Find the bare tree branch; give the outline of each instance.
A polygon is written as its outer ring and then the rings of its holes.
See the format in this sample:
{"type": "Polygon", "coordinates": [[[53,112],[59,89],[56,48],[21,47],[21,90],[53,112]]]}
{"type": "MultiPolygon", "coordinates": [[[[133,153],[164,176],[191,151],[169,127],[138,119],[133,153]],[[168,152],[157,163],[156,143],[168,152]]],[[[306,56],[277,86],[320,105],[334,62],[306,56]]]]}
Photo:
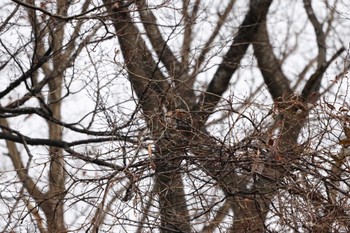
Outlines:
{"type": "MultiPolygon", "coordinates": [[[[208,40],[203,47],[202,51],[201,52],[195,62],[194,69],[194,70],[190,76],[194,77],[202,65],[205,60],[205,58],[208,53],[211,49],[213,45],[212,45],[214,41],[217,37],[219,33],[219,32],[232,9],[236,1],[237,0],[231,0],[228,5],[225,9],[224,13],[220,14],[220,15],[215,27],[208,40]]],[[[194,80],[194,78],[192,78],[188,85],[192,87],[194,80]]]]}
{"type": "Polygon", "coordinates": [[[245,54],[249,44],[253,42],[255,34],[256,33],[260,23],[264,21],[268,12],[269,7],[273,0],[263,0],[259,1],[253,0],[250,5],[250,8],[234,39],[232,44],[229,50],[224,57],[206,91],[203,96],[202,104],[203,106],[203,110],[207,113],[211,113],[221,98],[221,96],[227,89],[230,80],[233,74],[239,66],[241,60],[245,54]]]}
{"type": "Polygon", "coordinates": [[[39,62],[29,69],[17,79],[10,84],[6,89],[0,92],[0,98],[2,98],[9,93],[15,88],[21,84],[21,83],[27,79],[35,72],[46,62],[50,59],[52,58],[52,53],[51,55],[52,49],[50,46],[49,48],[45,53],[43,59],[42,58],[39,62]]]}
{"type": "Polygon", "coordinates": [[[227,215],[231,207],[231,205],[230,201],[232,201],[231,198],[227,198],[224,202],[222,206],[218,209],[216,214],[214,218],[209,222],[209,224],[204,227],[203,228],[201,231],[203,233],[211,233],[215,231],[215,229],[217,229],[219,224],[220,224],[227,215]]]}
{"type": "Polygon", "coordinates": [[[139,11],[140,16],[148,37],[152,45],[160,60],[165,66],[167,70],[171,77],[171,81],[173,81],[176,88],[173,89],[177,91],[174,93],[179,93],[179,97],[175,99],[175,106],[168,106],[173,110],[176,108],[182,108],[189,109],[182,106],[183,102],[188,103],[193,103],[195,100],[195,96],[190,86],[186,85],[186,80],[190,79],[188,76],[187,71],[189,67],[181,64],[175,56],[165,40],[164,40],[160,31],[158,27],[156,18],[150,8],[149,10],[145,0],[136,1],[139,11]]]}
{"type": "Polygon", "coordinates": [[[308,81],[307,87],[305,86],[302,92],[302,94],[304,98],[308,97],[308,95],[319,90],[321,83],[322,77],[324,72],[328,67],[329,66],[325,67],[326,59],[326,36],[324,32],[323,33],[322,25],[318,20],[314,12],[311,4],[311,0],[305,0],[303,1],[306,12],[315,32],[317,44],[318,45],[317,66],[317,70],[308,81]],[[320,67],[324,67],[323,69],[320,67]]]}
{"type": "Polygon", "coordinates": [[[181,66],[177,59],[170,48],[167,43],[163,38],[161,33],[157,25],[157,21],[151,9],[149,9],[147,4],[145,0],[137,0],[136,3],[139,10],[140,17],[149,39],[152,44],[153,48],[157,54],[159,58],[163,63],[167,69],[170,75],[174,76],[174,79],[178,78],[181,74],[181,69],[180,71],[181,66]]]}
{"type": "Polygon", "coordinates": [[[316,100],[312,98],[314,96],[309,96],[316,93],[317,93],[320,87],[321,83],[322,77],[324,73],[332,62],[337,58],[345,51],[345,47],[341,47],[330,59],[331,60],[326,61],[316,69],[316,70],[310,77],[307,81],[302,91],[302,96],[303,100],[308,101],[310,101],[311,98],[313,102],[314,101],[316,100]]]}
{"type": "Polygon", "coordinates": [[[188,0],[183,0],[182,2],[183,6],[182,11],[183,11],[184,29],[183,41],[182,45],[181,54],[181,67],[184,67],[188,69],[189,65],[189,58],[191,46],[192,38],[192,31],[194,24],[196,18],[198,13],[199,7],[201,0],[196,0],[195,2],[191,13],[189,13],[189,7],[190,1],[188,0]]]}
{"type": "Polygon", "coordinates": [[[255,41],[253,42],[254,52],[257,59],[258,65],[260,70],[262,74],[266,85],[273,99],[275,100],[284,96],[288,97],[293,93],[289,85],[289,81],[282,71],[281,66],[273,51],[273,49],[269,39],[269,36],[267,30],[266,19],[260,23],[259,27],[258,32],[255,37],[255,41]]]}
{"type": "MultiPolygon", "coordinates": [[[[166,93],[170,87],[168,82],[158,68],[138,31],[129,14],[116,6],[115,8],[107,8],[110,14],[117,34],[128,72],[130,81],[138,97],[138,101],[145,115],[147,123],[152,132],[153,136],[160,139],[157,144],[159,151],[159,155],[162,159],[156,165],[156,180],[159,184],[159,201],[161,216],[161,227],[166,233],[169,229],[187,232],[191,231],[182,178],[172,167],[178,167],[181,161],[178,159],[165,165],[163,160],[177,155],[169,150],[169,141],[161,139],[161,135],[159,131],[164,127],[161,123],[161,119],[155,113],[163,111],[162,107],[169,105],[165,102],[166,93]]],[[[110,1],[104,0],[106,5],[110,4],[110,1]]],[[[171,106],[173,100],[168,100],[171,106]]]]}
{"type": "MultiPolygon", "coordinates": [[[[21,160],[21,157],[14,142],[9,140],[6,140],[7,147],[9,151],[10,157],[15,168],[17,172],[18,178],[22,181],[24,186],[27,191],[37,202],[41,202],[46,197],[44,193],[38,189],[34,181],[29,177],[27,172],[21,160]]],[[[1,118],[0,119],[0,125],[4,127],[9,128],[9,126],[6,120],[1,118]]],[[[1,134],[7,134],[6,130],[2,129],[3,133],[1,134]]],[[[22,139],[18,138],[20,141],[24,141],[22,139]]]]}
{"type": "Polygon", "coordinates": [[[19,7],[19,5],[16,5],[15,9],[11,12],[9,16],[1,23],[0,28],[0,32],[2,32],[5,27],[6,27],[8,23],[16,13],[18,11],[19,7]]]}
{"type": "Polygon", "coordinates": [[[129,75],[129,79],[133,86],[137,94],[141,106],[148,119],[152,119],[153,117],[154,110],[160,106],[156,104],[162,101],[167,90],[169,90],[169,84],[156,65],[152,57],[152,55],[146,46],[137,28],[134,24],[129,14],[121,9],[111,7],[111,2],[108,0],[104,0],[111,17],[118,37],[129,75]]]}
{"type": "Polygon", "coordinates": [[[22,0],[10,0],[26,8],[39,11],[51,17],[66,21],[78,19],[89,19],[92,17],[84,17],[85,15],[89,13],[105,7],[104,5],[99,6],[91,9],[86,12],[80,13],[82,14],[77,14],[72,16],[68,16],[65,14],[66,15],[56,14],[52,13],[40,7],[35,6],[34,4],[30,4],[25,2],[22,0]]]}
{"type": "Polygon", "coordinates": [[[99,6],[90,0],[79,1],[63,0],[50,1],[15,0],[3,4],[5,13],[11,15],[7,8],[15,9],[1,32],[0,49],[4,54],[0,59],[0,68],[3,72],[5,86],[0,92],[0,140],[3,146],[4,163],[0,176],[2,219],[8,222],[3,230],[21,231],[31,229],[44,232],[93,231],[158,231],[162,233],[199,231],[206,232],[272,232],[276,231],[349,232],[349,160],[350,130],[347,71],[349,67],[347,55],[341,58],[343,63],[332,64],[342,55],[344,42],[349,27],[338,7],[348,7],[341,1],[318,3],[327,8],[324,23],[318,20],[318,13],[311,8],[312,0],[304,0],[304,5],[285,2],[275,5],[273,13],[269,10],[272,0],[250,0],[243,9],[239,4],[233,14],[241,19],[239,28],[228,18],[237,1],[227,0],[222,3],[194,0],[148,2],[144,0],[105,0],[99,6]],[[245,66],[234,83],[232,77],[240,68],[241,58],[247,55],[250,44],[264,80],[255,80],[256,67],[245,66]],[[329,69],[329,74],[338,73],[325,88],[329,94],[320,99],[318,93],[322,77],[329,69]],[[285,33],[282,60],[278,60],[273,46],[276,33],[285,33]],[[287,74],[304,69],[295,85],[305,85],[300,95],[290,85],[287,74]],[[312,25],[317,36],[308,42],[308,50],[301,51],[301,44],[309,34],[305,29],[312,25]],[[315,49],[319,51],[314,61],[302,59],[295,63],[295,58],[306,57],[315,49]],[[233,86],[248,83],[248,91],[243,93],[239,86],[232,88],[236,93],[224,93],[233,86]],[[217,53],[208,57],[211,50],[227,52],[220,58],[217,53]],[[329,51],[334,51],[327,60],[325,42],[329,51]],[[308,79],[304,78],[313,66],[315,69],[308,79]],[[305,11],[308,17],[294,17],[305,11]],[[219,60],[216,72],[211,64],[219,60]],[[270,27],[269,22],[278,22],[277,27],[270,27]],[[287,32],[278,26],[288,24],[287,32]],[[225,26],[227,30],[223,38],[220,33],[225,26]],[[199,33],[207,33],[205,42],[199,33]],[[16,41],[6,40],[17,34],[16,41]],[[76,215],[76,220],[66,219],[76,215]],[[160,25],[160,19],[167,22],[160,25]]]}

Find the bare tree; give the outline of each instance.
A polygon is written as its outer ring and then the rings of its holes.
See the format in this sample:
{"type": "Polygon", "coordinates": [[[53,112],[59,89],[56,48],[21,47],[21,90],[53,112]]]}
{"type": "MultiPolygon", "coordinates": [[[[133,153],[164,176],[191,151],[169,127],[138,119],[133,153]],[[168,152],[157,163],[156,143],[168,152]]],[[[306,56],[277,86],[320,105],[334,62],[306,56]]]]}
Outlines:
{"type": "Polygon", "coordinates": [[[228,0],[217,3],[206,1],[147,1],[143,0],[125,1],[78,1],[60,0],[52,1],[13,0],[2,3],[0,32],[2,84],[0,92],[0,133],[3,162],[0,173],[2,232],[26,231],[53,232],[84,231],[169,232],[349,232],[349,160],[350,132],[348,62],[347,42],[350,34],[346,4],[340,1],[283,1],[261,0],[242,1],[228,0]]]}

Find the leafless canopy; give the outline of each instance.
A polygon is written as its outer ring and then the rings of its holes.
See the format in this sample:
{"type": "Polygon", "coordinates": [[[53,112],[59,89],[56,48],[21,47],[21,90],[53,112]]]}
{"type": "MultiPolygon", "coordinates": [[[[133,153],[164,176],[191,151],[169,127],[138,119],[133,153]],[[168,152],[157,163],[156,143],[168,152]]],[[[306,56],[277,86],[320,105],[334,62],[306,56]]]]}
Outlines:
{"type": "Polygon", "coordinates": [[[10,232],[146,232],[350,232],[350,161],[350,130],[348,60],[348,44],[350,40],[350,6],[346,1],[310,0],[289,1],[277,0],[224,1],[188,0],[124,0],[6,0],[1,3],[0,18],[0,66],[1,76],[0,103],[0,140],[1,155],[0,184],[1,232],[10,232]]]}

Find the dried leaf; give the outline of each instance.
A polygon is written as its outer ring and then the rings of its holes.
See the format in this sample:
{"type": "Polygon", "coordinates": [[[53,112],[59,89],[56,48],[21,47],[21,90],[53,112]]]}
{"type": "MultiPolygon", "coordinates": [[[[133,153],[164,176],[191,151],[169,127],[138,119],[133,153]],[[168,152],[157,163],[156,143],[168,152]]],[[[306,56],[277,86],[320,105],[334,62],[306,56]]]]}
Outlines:
{"type": "Polygon", "coordinates": [[[340,107],[339,110],[341,112],[348,112],[349,110],[349,109],[344,107],[340,107]]]}
{"type": "Polygon", "coordinates": [[[152,170],[155,170],[156,168],[156,166],[153,160],[152,159],[152,144],[149,144],[148,147],[148,153],[150,161],[150,166],[152,170]]]}
{"type": "Polygon", "coordinates": [[[151,158],[152,154],[152,146],[150,143],[148,146],[148,154],[151,158]]]}
{"type": "Polygon", "coordinates": [[[350,128],[349,128],[345,126],[344,127],[344,132],[348,140],[349,139],[350,141],[350,128]]]}
{"type": "Polygon", "coordinates": [[[350,146],[350,139],[342,139],[344,140],[340,140],[339,143],[341,145],[345,147],[350,146]]]}
{"type": "Polygon", "coordinates": [[[332,105],[326,102],[327,107],[331,109],[331,110],[335,110],[335,107],[332,105]]]}

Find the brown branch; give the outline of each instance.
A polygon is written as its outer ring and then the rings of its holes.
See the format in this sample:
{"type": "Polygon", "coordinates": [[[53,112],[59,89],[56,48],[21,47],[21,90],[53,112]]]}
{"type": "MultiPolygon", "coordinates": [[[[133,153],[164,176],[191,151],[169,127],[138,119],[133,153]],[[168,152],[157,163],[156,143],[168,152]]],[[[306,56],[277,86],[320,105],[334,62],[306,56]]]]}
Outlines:
{"type": "MultiPolygon", "coordinates": [[[[257,1],[253,0],[255,1],[251,1],[250,8],[233,41],[228,51],[224,57],[207,89],[202,98],[203,109],[205,112],[210,114],[214,109],[220,100],[222,95],[227,89],[230,81],[233,74],[239,67],[241,60],[245,54],[249,44],[253,42],[254,37],[257,32],[258,27],[261,22],[265,20],[269,7],[273,0],[265,0],[257,1]]],[[[205,119],[202,119],[202,125],[206,120],[206,116],[205,119]]]]}
{"type": "MultiPolygon", "coordinates": [[[[110,141],[114,138],[102,138],[82,140],[70,143],[62,140],[44,139],[32,138],[25,136],[21,134],[17,131],[9,129],[6,125],[6,122],[0,118],[0,126],[3,132],[0,132],[0,139],[5,139],[11,148],[9,148],[11,156],[14,156],[16,163],[20,158],[17,151],[18,157],[17,159],[16,154],[15,152],[14,154],[15,142],[34,146],[36,145],[53,147],[63,149],[71,155],[77,158],[87,162],[93,163],[98,165],[112,168],[118,171],[121,171],[125,169],[124,167],[98,159],[89,157],[85,155],[78,153],[69,147],[76,145],[92,143],[97,142],[95,143],[106,141],[110,141]],[[17,136],[12,134],[11,133],[17,134],[17,136]]],[[[40,196],[41,200],[44,196],[40,196]]],[[[25,170],[24,167],[20,169],[25,170]]]]}
{"type": "Polygon", "coordinates": [[[70,16],[58,14],[51,13],[51,12],[44,9],[40,7],[38,7],[32,4],[27,3],[21,0],[11,0],[14,2],[26,8],[39,11],[46,15],[60,20],[67,21],[79,19],[90,19],[93,17],[84,17],[85,15],[89,13],[100,9],[105,7],[104,5],[98,6],[91,9],[85,12],[78,14],[70,16]]]}
{"type": "Polygon", "coordinates": [[[277,99],[283,96],[289,96],[293,93],[289,85],[289,81],[282,71],[281,66],[278,60],[273,51],[273,48],[270,42],[268,33],[267,29],[266,20],[265,20],[260,24],[258,32],[255,37],[253,45],[255,57],[257,58],[258,65],[264,79],[266,85],[273,99],[277,99]]]}
{"type": "Polygon", "coordinates": [[[326,36],[322,29],[322,25],[318,20],[313,9],[312,10],[311,0],[303,0],[304,6],[305,9],[309,19],[312,24],[313,25],[316,37],[316,40],[318,48],[318,68],[326,62],[326,36]]]}
{"type": "MultiPolygon", "coordinates": [[[[170,75],[171,81],[174,81],[175,88],[173,89],[177,92],[176,94],[178,95],[174,102],[174,108],[172,105],[172,111],[175,108],[182,108],[188,110],[190,109],[186,105],[190,104],[190,105],[194,104],[196,98],[194,93],[191,88],[194,80],[193,77],[190,85],[186,83],[191,79],[187,74],[188,66],[188,52],[182,56],[182,61],[180,63],[168,45],[168,40],[164,40],[160,31],[157,25],[157,20],[151,10],[149,9],[145,0],[138,0],[136,2],[141,20],[146,31],[147,36],[151,43],[153,48],[161,62],[164,64],[167,70],[170,75]],[[182,63],[186,60],[185,64],[182,63]]],[[[189,22],[185,21],[185,35],[182,53],[184,53],[184,50],[189,50],[190,42],[188,41],[191,36],[193,23],[197,14],[199,1],[196,1],[192,16],[187,17],[189,22]]]]}
{"type": "MultiPolygon", "coordinates": [[[[11,160],[19,178],[23,183],[23,185],[27,191],[34,200],[38,203],[44,199],[46,198],[45,194],[40,191],[37,187],[35,182],[26,174],[28,174],[27,170],[22,163],[20,154],[13,140],[6,140],[6,144],[8,149],[11,160]]],[[[7,120],[5,119],[0,118],[0,125],[2,128],[2,133],[0,134],[7,134],[8,131],[3,128],[9,128],[9,126],[7,120]]],[[[20,142],[23,142],[23,138],[17,137],[20,142]]]]}
{"type": "Polygon", "coordinates": [[[142,211],[142,215],[138,224],[137,231],[136,229],[135,233],[142,233],[143,231],[143,227],[147,222],[148,217],[149,213],[154,201],[153,196],[154,194],[155,196],[157,189],[158,191],[158,185],[156,182],[152,187],[152,189],[144,199],[144,202],[146,202],[145,206],[143,206],[142,211]],[[148,200],[147,198],[148,196],[148,200]]]}
{"type": "Polygon", "coordinates": [[[18,10],[19,9],[19,5],[16,5],[15,9],[11,12],[9,16],[1,23],[0,28],[0,32],[5,28],[8,23],[18,10]]]}
{"type": "MultiPolygon", "coordinates": [[[[233,7],[236,0],[231,0],[228,5],[225,9],[224,13],[219,15],[219,18],[213,31],[210,36],[208,40],[203,47],[202,51],[198,57],[195,62],[195,67],[190,77],[194,77],[198,71],[202,65],[205,60],[205,58],[208,53],[211,49],[213,43],[215,39],[219,34],[219,32],[227,18],[233,7]]],[[[194,78],[193,78],[191,82],[187,84],[191,87],[194,82],[194,78]]]]}
{"type": "Polygon", "coordinates": [[[189,0],[183,0],[183,6],[182,11],[184,18],[183,17],[184,23],[184,30],[182,46],[181,51],[181,67],[185,69],[188,69],[189,65],[189,58],[192,39],[192,31],[194,24],[199,8],[200,0],[196,0],[193,7],[192,14],[189,14],[188,10],[190,2],[189,0]]]}
{"type": "Polygon", "coordinates": [[[342,47],[329,59],[331,60],[326,61],[320,66],[318,66],[318,67],[308,80],[304,87],[302,91],[302,97],[304,101],[308,101],[313,93],[319,92],[318,91],[320,87],[322,77],[324,73],[332,62],[338,57],[346,50],[344,49],[346,48],[342,47]]]}
{"type": "Polygon", "coordinates": [[[40,214],[37,208],[30,203],[30,200],[23,198],[23,202],[24,202],[27,208],[29,213],[31,213],[36,222],[38,229],[40,233],[50,233],[47,230],[47,229],[44,224],[44,218],[40,216],[40,214]]]}
{"type": "Polygon", "coordinates": [[[120,139],[124,141],[125,140],[118,137],[106,137],[93,139],[79,140],[71,142],[67,142],[62,140],[47,139],[37,138],[32,138],[25,136],[14,130],[9,129],[4,127],[5,126],[0,125],[0,128],[4,129],[7,131],[11,131],[20,136],[16,136],[12,134],[8,133],[0,132],[0,139],[3,139],[19,143],[23,143],[23,139],[28,145],[37,146],[35,145],[50,146],[63,149],[65,149],[74,146],[89,144],[94,143],[99,143],[103,142],[119,140],[120,139]]]}
{"type": "Polygon", "coordinates": [[[209,223],[200,231],[203,233],[210,233],[214,232],[217,227],[221,224],[225,217],[227,217],[228,214],[230,209],[231,209],[231,204],[230,202],[232,201],[230,197],[226,199],[224,203],[216,212],[216,214],[213,219],[211,219],[209,223]]]}
{"type": "Polygon", "coordinates": [[[19,78],[12,82],[10,84],[6,89],[0,92],[0,99],[6,95],[10,92],[15,88],[19,86],[21,83],[27,79],[35,72],[46,62],[50,59],[52,58],[53,54],[51,54],[52,50],[52,49],[50,46],[47,51],[45,53],[42,59],[25,72],[19,78]]]}
{"type": "Polygon", "coordinates": [[[145,29],[148,37],[157,55],[162,62],[168,70],[169,74],[176,78],[180,75],[181,66],[179,62],[168,45],[167,42],[163,39],[162,34],[159,29],[157,25],[157,20],[153,13],[152,13],[151,9],[149,9],[145,0],[137,0],[136,3],[139,11],[138,11],[142,22],[145,29]]]}
{"type": "Polygon", "coordinates": [[[118,134],[117,131],[126,127],[130,125],[129,121],[125,124],[119,127],[116,127],[111,130],[107,131],[95,131],[89,130],[85,128],[78,128],[73,125],[78,125],[80,121],[79,121],[75,123],[66,123],[55,118],[50,115],[49,115],[44,111],[41,109],[37,108],[25,107],[14,109],[12,109],[12,107],[16,107],[11,104],[11,108],[4,108],[0,106],[0,117],[5,118],[28,114],[26,115],[36,114],[41,117],[48,121],[69,129],[76,132],[88,135],[101,136],[109,136],[114,135],[110,138],[115,138],[111,140],[121,140],[133,143],[137,143],[135,141],[131,139],[132,137],[125,136],[121,135],[118,134]],[[11,114],[2,114],[3,112],[9,113],[11,114]]]}
{"type": "Polygon", "coordinates": [[[326,63],[326,34],[323,32],[322,25],[318,20],[313,9],[312,10],[311,0],[303,0],[304,6],[305,9],[308,17],[313,27],[315,32],[317,45],[318,47],[317,64],[317,68],[315,72],[310,78],[304,88],[302,92],[302,96],[306,101],[306,98],[309,98],[309,95],[315,92],[318,92],[321,85],[321,82],[323,74],[328,67],[326,63]]]}
{"type": "MultiPolygon", "coordinates": [[[[75,47],[77,38],[79,38],[80,34],[80,31],[82,26],[85,21],[83,20],[78,20],[77,24],[74,27],[74,31],[70,39],[69,40],[69,44],[65,53],[65,56],[70,57],[75,47]]],[[[81,14],[81,15],[86,14],[88,14],[85,12],[88,12],[88,9],[91,3],[91,0],[85,0],[82,7],[81,14]]],[[[89,37],[91,38],[96,32],[99,28],[100,30],[100,26],[96,26],[92,33],[91,33],[89,37]]],[[[80,45],[82,44],[85,46],[87,43],[86,39],[83,43],[80,43],[80,45]]]]}
{"type": "MultiPolygon", "coordinates": [[[[103,0],[106,6],[117,34],[121,49],[129,76],[129,79],[139,99],[139,103],[148,119],[151,120],[154,118],[154,111],[160,107],[159,104],[165,98],[165,94],[169,89],[169,84],[163,75],[159,70],[150,52],[140,34],[139,31],[131,18],[128,12],[111,5],[112,4],[110,0],[103,0]]],[[[153,123],[147,122],[151,125],[153,123]]]]}
{"type": "MultiPolygon", "coordinates": [[[[43,203],[42,208],[46,216],[49,231],[67,231],[67,227],[64,223],[64,200],[66,193],[66,177],[65,162],[62,149],[51,145],[49,148],[50,159],[50,163],[48,175],[49,179],[49,185],[47,194],[51,201],[43,203]]],[[[54,78],[48,81],[48,88],[49,92],[48,97],[48,108],[52,114],[52,117],[61,120],[62,101],[62,91],[64,78],[64,71],[68,68],[67,63],[69,57],[65,55],[63,49],[67,20],[56,24],[55,20],[50,20],[48,24],[50,40],[53,51],[59,51],[57,55],[52,58],[52,65],[53,69],[51,74],[54,78]]],[[[62,130],[60,126],[48,120],[48,134],[49,140],[62,140],[62,130]]],[[[57,8],[56,13],[65,17],[72,2],[65,0],[56,0],[57,8]]]]}

